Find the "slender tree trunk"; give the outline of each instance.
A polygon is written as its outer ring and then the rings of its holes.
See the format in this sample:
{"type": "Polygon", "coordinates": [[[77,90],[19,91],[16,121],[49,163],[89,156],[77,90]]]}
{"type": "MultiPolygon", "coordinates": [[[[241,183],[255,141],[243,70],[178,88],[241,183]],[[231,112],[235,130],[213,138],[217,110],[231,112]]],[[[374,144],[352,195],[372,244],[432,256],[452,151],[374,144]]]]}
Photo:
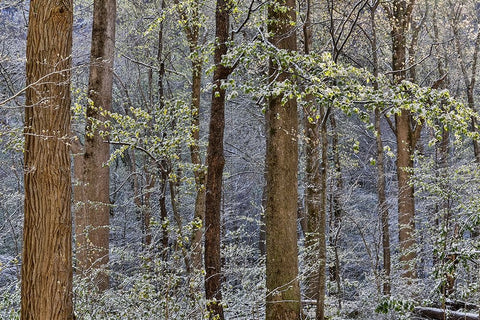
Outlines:
{"type": "Polygon", "coordinates": [[[338,242],[340,236],[342,215],[343,217],[342,201],[341,197],[343,190],[343,180],[341,168],[338,134],[335,117],[333,113],[329,118],[330,118],[332,133],[332,147],[334,170],[334,180],[335,186],[332,190],[332,205],[329,235],[329,244],[333,247],[334,257],[333,265],[330,269],[330,279],[335,282],[337,287],[338,306],[341,310],[341,301],[342,297],[341,290],[340,267],[338,242]]]}
{"type": "MultiPolygon", "coordinates": [[[[388,204],[386,198],[386,185],[384,159],[384,150],[382,138],[381,121],[381,111],[376,107],[374,119],[375,123],[376,155],[377,177],[377,187],[378,209],[382,231],[383,274],[383,295],[388,296],[391,294],[391,286],[390,282],[391,272],[391,257],[390,242],[389,215],[388,204]]],[[[380,2],[378,0],[370,7],[370,18],[372,30],[372,47],[373,73],[376,78],[379,74],[378,53],[376,27],[376,11],[380,2]]],[[[375,81],[374,85],[375,89],[378,89],[378,85],[375,81]]]]}
{"type": "Polygon", "coordinates": [[[201,97],[201,85],[203,62],[199,46],[199,33],[200,29],[199,20],[199,14],[200,4],[198,0],[192,1],[187,9],[181,7],[178,0],[173,0],[179,9],[179,14],[184,21],[192,21],[184,26],[184,30],[187,38],[191,57],[192,71],[191,77],[192,81],[191,103],[192,123],[192,137],[194,142],[190,146],[190,154],[192,163],[194,166],[194,172],[196,191],[194,214],[194,219],[198,227],[194,229],[191,239],[192,247],[192,266],[198,270],[202,268],[202,240],[204,229],[203,227],[205,218],[205,169],[204,171],[200,147],[200,121],[199,117],[201,97]]]}
{"type": "Polygon", "coordinates": [[[25,212],[23,242],[21,300],[21,320],[40,319],[58,320],[73,319],[72,286],[72,230],[70,156],[70,78],[73,18],[73,2],[68,0],[60,2],[39,0],[30,2],[26,57],[26,74],[27,82],[25,116],[25,128],[24,177],[25,193],[24,208],[25,212]]]}
{"type": "Polygon", "coordinates": [[[85,143],[83,187],[85,197],[82,208],[76,212],[76,230],[78,271],[85,276],[94,274],[94,284],[102,291],[109,287],[109,280],[108,273],[104,270],[109,260],[109,222],[110,210],[109,187],[109,168],[107,164],[110,154],[110,145],[105,142],[106,138],[99,133],[102,129],[94,127],[93,120],[104,120],[103,110],[110,111],[112,100],[113,68],[115,36],[116,0],[95,0],[94,5],[90,66],[89,89],[88,95],[93,104],[87,106],[87,117],[85,143]]]}
{"type": "Polygon", "coordinates": [[[326,264],[327,258],[326,254],[327,250],[326,239],[326,228],[327,206],[327,184],[328,162],[327,151],[328,153],[328,143],[327,120],[331,109],[324,107],[320,109],[320,119],[323,119],[321,124],[320,131],[321,160],[320,165],[320,184],[319,189],[321,190],[320,197],[318,231],[318,250],[319,254],[318,259],[318,293],[316,313],[316,320],[325,320],[325,305],[326,283],[327,279],[326,270],[326,264]]]}
{"type": "MultiPolygon", "coordinates": [[[[305,169],[306,173],[305,182],[305,234],[306,266],[311,272],[307,275],[306,282],[306,294],[309,299],[318,299],[318,243],[318,234],[321,230],[318,230],[321,194],[320,185],[320,144],[319,128],[323,119],[317,118],[317,113],[314,107],[315,100],[310,95],[307,99],[308,103],[304,111],[305,143],[305,169]]],[[[307,0],[306,5],[305,22],[303,27],[304,43],[304,53],[308,55],[311,51],[312,41],[311,1],[307,0]]]]}
{"type": "MultiPolygon", "coordinates": [[[[190,145],[190,152],[192,164],[195,166],[194,174],[195,178],[196,192],[194,215],[197,223],[201,223],[203,225],[195,229],[192,241],[193,250],[192,263],[194,268],[198,270],[202,268],[202,238],[204,230],[203,226],[205,217],[205,173],[202,160],[200,146],[200,121],[199,117],[201,97],[202,59],[200,57],[192,59],[192,82],[191,109],[193,117],[193,123],[192,136],[194,143],[190,145]]],[[[196,24],[193,30],[189,33],[190,53],[195,57],[199,54],[198,41],[198,27],[196,24]]],[[[198,2],[194,11],[196,16],[198,16],[198,2]]]]}
{"type": "Polygon", "coordinates": [[[205,288],[207,303],[207,308],[209,312],[209,319],[224,319],[222,302],[221,285],[222,280],[220,250],[222,183],[224,163],[223,142],[224,137],[225,119],[224,111],[226,94],[225,88],[221,85],[228,77],[232,70],[222,65],[222,57],[228,52],[227,44],[229,32],[229,24],[230,6],[228,0],[217,0],[215,18],[216,16],[216,25],[214,59],[215,68],[213,76],[211,111],[209,129],[209,137],[206,162],[207,166],[205,208],[205,251],[204,255],[205,269],[205,288]]]}
{"type": "MultiPolygon", "coordinates": [[[[298,131],[297,108],[296,100],[290,99],[286,104],[282,103],[282,96],[276,96],[270,98],[266,114],[267,135],[266,146],[266,250],[266,273],[267,293],[266,320],[300,319],[301,314],[300,301],[300,293],[298,279],[297,215],[297,180],[298,148],[297,137],[298,131]]],[[[271,35],[270,42],[279,49],[296,50],[296,38],[295,29],[291,23],[296,21],[296,7],[295,0],[278,0],[268,4],[268,30],[271,35]]],[[[270,62],[269,73],[271,81],[283,82],[289,77],[285,72],[279,73],[275,63],[272,58],[270,62]]]]}

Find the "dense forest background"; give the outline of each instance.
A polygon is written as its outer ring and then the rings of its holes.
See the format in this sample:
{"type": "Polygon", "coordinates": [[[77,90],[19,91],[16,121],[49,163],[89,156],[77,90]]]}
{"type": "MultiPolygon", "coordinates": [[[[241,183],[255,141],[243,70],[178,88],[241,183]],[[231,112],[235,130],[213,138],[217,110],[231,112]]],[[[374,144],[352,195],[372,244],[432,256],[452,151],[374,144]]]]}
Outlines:
{"type": "MultiPolygon", "coordinates": [[[[73,236],[73,309],[77,319],[211,319],[215,316],[224,319],[447,319],[446,312],[468,319],[479,319],[480,149],[477,143],[477,63],[480,47],[480,4],[469,0],[377,0],[219,1],[193,0],[113,1],[117,8],[102,19],[114,22],[113,62],[102,53],[92,58],[106,44],[92,40],[92,22],[98,5],[111,2],[78,0],[73,2],[73,44],[69,74],[71,123],[68,144],[71,157],[73,236]],[[109,96],[108,89],[92,89],[92,71],[97,63],[111,78],[111,104],[100,99],[109,96]],[[108,156],[87,169],[86,154],[101,154],[102,145],[108,156]],[[90,222],[82,212],[106,219],[90,222]],[[284,140],[276,140],[275,132],[285,132],[284,140]]],[[[28,149],[25,144],[28,99],[26,63],[31,2],[3,0],[0,5],[0,319],[18,319],[28,297],[20,282],[29,269],[22,262],[25,202],[37,192],[26,192],[28,149]]]]}

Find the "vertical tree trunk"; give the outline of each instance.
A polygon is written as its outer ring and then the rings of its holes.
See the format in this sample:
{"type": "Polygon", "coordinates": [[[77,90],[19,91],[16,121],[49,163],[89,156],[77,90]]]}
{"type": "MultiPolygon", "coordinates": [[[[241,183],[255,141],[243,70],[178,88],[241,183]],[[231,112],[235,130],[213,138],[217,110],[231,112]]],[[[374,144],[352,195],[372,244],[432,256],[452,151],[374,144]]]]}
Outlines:
{"type": "Polygon", "coordinates": [[[30,2],[26,58],[27,56],[26,71],[27,82],[25,116],[25,130],[24,177],[25,193],[24,208],[25,212],[23,242],[21,298],[21,320],[46,319],[56,320],[73,319],[72,288],[72,231],[70,157],[69,139],[70,133],[70,78],[73,18],[73,2],[68,0],[59,2],[39,0],[30,2]]]}
{"type": "MultiPolygon", "coordinates": [[[[290,99],[286,104],[282,103],[282,96],[276,96],[270,98],[266,114],[267,137],[266,144],[266,250],[266,276],[267,290],[266,319],[300,319],[301,312],[300,305],[300,293],[298,279],[298,255],[296,222],[297,216],[297,180],[298,148],[297,137],[298,131],[297,108],[296,100],[290,99]]],[[[268,30],[271,35],[270,42],[279,49],[296,50],[296,34],[292,22],[296,22],[296,11],[295,0],[277,0],[268,5],[268,30]]],[[[269,70],[270,79],[279,82],[285,81],[289,76],[285,73],[278,73],[276,63],[271,58],[269,70]]]]}
{"type": "Polygon", "coordinates": [[[335,186],[332,191],[332,205],[329,235],[329,244],[333,247],[334,257],[333,266],[330,267],[330,279],[336,283],[337,290],[336,294],[338,299],[338,308],[341,309],[341,301],[342,297],[341,290],[340,267],[339,252],[338,244],[341,230],[341,222],[343,214],[342,204],[343,180],[341,168],[338,134],[335,117],[333,113],[329,118],[330,118],[332,133],[332,147],[334,170],[334,180],[335,186]]]}
{"type": "MultiPolygon", "coordinates": [[[[199,32],[200,30],[199,17],[200,2],[197,0],[191,2],[191,6],[187,9],[179,10],[179,14],[186,23],[184,29],[187,39],[191,56],[192,74],[191,110],[193,119],[192,124],[192,137],[194,142],[190,146],[190,152],[192,164],[194,165],[194,172],[196,191],[194,214],[194,218],[200,226],[194,230],[191,238],[192,248],[192,266],[198,270],[202,268],[202,238],[204,230],[203,226],[205,217],[205,172],[201,155],[199,130],[200,124],[199,117],[201,97],[201,85],[203,62],[199,46],[199,32]],[[191,21],[191,23],[186,22],[191,21]]],[[[174,0],[175,4],[180,8],[178,0],[174,0]]]]}
{"type": "Polygon", "coordinates": [[[115,35],[116,0],[94,0],[93,21],[88,95],[93,104],[87,106],[87,118],[86,127],[83,182],[84,186],[84,195],[83,208],[76,212],[76,230],[78,271],[84,275],[95,274],[94,283],[100,291],[109,288],[108,274],[103,270],[109,262],[109,217],[110,213],[109,186],[109,168],[106,164],[110,155],[110,145],[105,142],[106,138],[100,134],[101,128],[94,128],[93,120],[105,120],[102,110],[110,111],[112,99],[113,67],[115,35]]]}
{"type": "Polygon", "coordinates": [[[318,231],[318,250],[319,254],[318,259],[319,260],[318,267],[318,290],[316,314],[316,320],[325,320],[325,310],[326,278],[326,259],[327,261],[326,253],[327,249],[326,242],[326,228],[327,206],[327,183],[328,163],[328,159],[327,155],[328,149],[327,121],[330,109],[325,107],[321,108],[320,119],[323,119],[321,124],[320,131],[321,160],[320,165],[320,184],[319,188],[321,192],[320,195],[318,231]]]}
{"type": "MultiPolygon", "coordinates": [[[[391,294],[391,285],[390,283],[391,267],[390,232],[389,227],[389,215],[388,204],[386,198],[386,188],[383,143],[382,139],[381,120],[381,111],[376,107],[374,116],[375,126],[376,150],[377,185],[378,209],[382,231],[383,274],[383,295],[388,296],[391,294]]],[[[372,30],[372,39],[371,44],[372,48],[373,70],[374,77],[377,77],[379,73],[378,54],[375,14],[379,4],[378,0],[370,7],[370,18],[372,30]]],[[[375,81],[374,85],[375,89],[378,89],[378,85],[375,81]]]]}
{"type": "MultiPolygon", "coordinates": [[[[407,278],[416,278],[416,269],[415,262],[416,258],[415,237],[415,208],[414,187],[410,182],[413,172],[413,156],[416,142],[414,129],[412,127],[413,118],[409,111],[404,110],[399,114],[395,115],[397,150],[398,204],[399,245],[400,247],[400,262],[402,263],[403,271],[402,275],[407,278]]],[[[413,7],[416,0],[394,0],[392,4],[391,16],[392,34],[392,68],[394,72],[394,83],[399,83],[406,78],[406,35],[410,28],[413,7]]],[[[420,126],[415,129],[420,130],[420,126]]]]}
{"type": "MultiPolygon", "coordinates": [[[[305,109],[304,121],[305,133],[305,169],[306,173],[305,182],[305,245],[306,255],[305,259],[306,267],[311,270],[307,276],[305,284],[306,286],[306,294],[309,299],[318,299],[318,246],[318,234],[322,230],[318,230],[321,194],[320,183],[320,150],[319,146],[320,142],[319,129],[323,119],[317,118],[317,112],[314,107],[315,102],[313,97],[310,96],[306,98],[308,103],[305,109]]],[[[305,21],[303,26],[304,42],[304,53],[308,55],[311,51],[312,41],[311,0],[306,0],[306,6],[305,21]]]]}
{"type": "Polygon", "coordinates": [[[214,59],[215,68],[213,76],[213,83],[208,145],[206,162],[207,166],[205,207],[205,250],[204,254],[205,270],[205,288],[209,318],[224,320],[221,289],[221,282],[222,278],[220,252],[222,181],[224,162],[223,145],[225,121],[224,111],[226,92],[222,85],[232,71],[222,64],[222,57],[228,52],[227,44],[229,32],[229,24],[230,6],[228,0],[217,0],[215,16],[216,24],[214,59]]]}

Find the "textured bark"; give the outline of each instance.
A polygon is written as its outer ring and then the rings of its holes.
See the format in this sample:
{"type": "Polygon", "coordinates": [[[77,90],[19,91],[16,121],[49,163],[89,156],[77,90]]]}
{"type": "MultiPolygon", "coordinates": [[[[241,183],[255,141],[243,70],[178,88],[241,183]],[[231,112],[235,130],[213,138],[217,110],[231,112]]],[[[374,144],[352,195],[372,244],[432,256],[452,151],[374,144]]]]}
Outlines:
{"type": "Polygon", "coordinates": [[[223,171],[225,161],[223,147],[225,120],[224,109],[225,105],[226,91],[221,85],[228,77],[232,71],[221,63],[223,55],[227,54],[227,44],[229,32],[229,2],[225,0],[217,0],[215,18],[216,16],[216,43],[214,53],[215,68],[213,76],[213,84],[207,155],[206,161],[207,165],[205,208],[205,250],[204,254],[205,272],[205,288],[207,303],[207,308],[209,312],[209,319],[224,319],[223,307],[221,303],[222,298],[221,289],[222,274],[221,269],[220,249],[222,181],[223,171]]]}
{"type": "Polygon", "coordinates": [[[116,9],[116,0],[95,0],[94,5],[88,95],[93,104],[87,106],[86,116],[87,115],[85,143],[83,186],[84,196],[83,207],[76,211],[76,231],[78,270],[83,276],[94,275],[94,283],[100,291],[109,288],[109,279],[105,269],[109,259],[109,221],[110,211],[109,188],[109,168],[106,164],[110,155],[110,145],[105,142],[106,138],[100,135],[101,128],[93,128],[91,119],[104,120],[102,110],[111,111],[112,93],[116,9]]]}
{"type": "MultiPolygon", "coordinates": [[[[297,179],[298,149],[297,136],[298,132],[297,109],[296,101],[291,99],[282,105],[282,96],[270,97],[266,115],[267,136],[266,145],[266,182],[267,186],[266,195],[266,282],[267,286],[266,319],[300,319],[300,294],[298,278],[297,217],[297,179]]],[[[268,4],[268,30],[272,35],[269,40],[276,48],[291,50],[296,50],[296,40],[295,29],[290,22],[296,21],[295,0],[278,0],[268,4]],[[280,9],[279,6],[287,9],[280,9]]],[[[275,63],[271,58],[269,70],[270,79],[280,82],[285,81],[289,76],[285,73],[278,73],[275,63]]]]}
{"type": "Polygon", "coordinates": [[[68,0],[60,2],[39,0],[30,2],[29,21],[27,40],[26,62],[27,88],[26,92],[24,174],[25,195],[24,206],[25,214],[23,240],[21,299],[21,320],[34,319],[73,319],[72,288],[72,227],[71,204],[70,149],[70,79],[73,15],[73,2],[68,0]]]}
{"type": "MultiPolygon", "coordinates": [[[[415,148],[415,142],[416,130],[420,130],[420,126],[414,129],[412,124],[414,121],[410,112],[404,110],[399,114],[395,115],[397,150],[398,205],[399,244],[400,248],[400,262],[402,263],[403,271],[402,275],[407,278],[416,278],[415,262],[416,258],[415,237],[415,210],[414,187],[410,183],[412,175],[413,165],[413,155],[415,148]]],[[[391,34],[392,38],[392,68],[394,72],[394,82],[399,83],[406,78],[406,36],[410,28],[413,7],[416,0],[395,0],[392,4],[392,14],[391,19],[392,30],[391,34]]]]}

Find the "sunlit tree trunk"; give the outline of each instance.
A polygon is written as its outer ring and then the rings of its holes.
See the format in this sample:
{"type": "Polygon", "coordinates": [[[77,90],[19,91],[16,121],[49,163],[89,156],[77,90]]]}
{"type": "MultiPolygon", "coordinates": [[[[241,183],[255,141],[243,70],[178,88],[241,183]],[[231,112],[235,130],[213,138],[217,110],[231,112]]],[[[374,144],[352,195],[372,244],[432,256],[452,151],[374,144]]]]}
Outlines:
{"type": "Polygon", "coordinates": [[[25,130],[24,177],[25,193],[24,208],[25,212],[23,242],[21,300],[21,319],[43,319],[56,320],[73,319],[72,288],[72,232],[70,158],[70,78],[73,18],[73,2],[68,0],[60,2],[39,0],[30,2],[26,57],[27,57],[26,70],[27,83],[25,115],[25,130]]]}
{"type": "MultiPolygon", "coordinates": [[[[416,258],[415,237],[415,207],[414,188],[411,182],[413,166],[413,156],[417,137],[421,129],[420,125],[414,125],[414,121],[410,112],[402,109],[401,113],[395,115],[395,124],[397,147],[397,163],[398,195],[398,219],[399,233],[400,261],[403,266],[403,271],[402,275],[407,278],[416,278],[416,269],[415,262],[416,258]]],[[[391,34],[392,40],[392,64],[394,83],[399,83],[406,78],[406,43],[407,33],[410,29],[412,12],[415,0],[396,0],[391,3],[390,20],[392,28],[391,34]]]]}
{"type": "Polygon", "coordinates": [[[92,103],[88,105],[86,113],[87,119],[86,125],[83,184],[84,197],[83,202],[83,207],[76,211],[76,230],[78,271],[86,276],[90,274],[94,274],[94,283],[100,291],[109,288],[109,278],[104,269],[108,263],[109,257],[109,221],[110,211],[109,188],[109,168],[107,164],[110,154],[110,147],[105,136],[101,135],[102,126],[95,128],[94,121],[105,120],[102,110],[111,111],[112,93],[116,9],[116,0],[95,0],[94,5],[88,95],[92,103]]]}
{"type": "MultiPolygon", "coordinates": [[[[301,312],[300,303],[300,293],[298,279],[297,214],[297,179],[298,149],[297,136],[298,132],[297,107],[296,100],[290,99],[283,105],[281,96],[270,97],[266,113],[267,138],[266,145],[266,210],[265,214],[266,230],[266,280],[267,286],[266,319],[300,319],[301,312]]],[[[279,49],[296,50],[296,38],[295,29],[292,23],[296,21],[296,7],[295,0],[279,0],[270,2],[268,9],[268,30],[271,34],[270,42],[279,49]]],[[[269,70],[270,79],[279,82],[285,81],[289,76],[284,72],[279,73],[275,61],[271,58],[269,70]]]]}

